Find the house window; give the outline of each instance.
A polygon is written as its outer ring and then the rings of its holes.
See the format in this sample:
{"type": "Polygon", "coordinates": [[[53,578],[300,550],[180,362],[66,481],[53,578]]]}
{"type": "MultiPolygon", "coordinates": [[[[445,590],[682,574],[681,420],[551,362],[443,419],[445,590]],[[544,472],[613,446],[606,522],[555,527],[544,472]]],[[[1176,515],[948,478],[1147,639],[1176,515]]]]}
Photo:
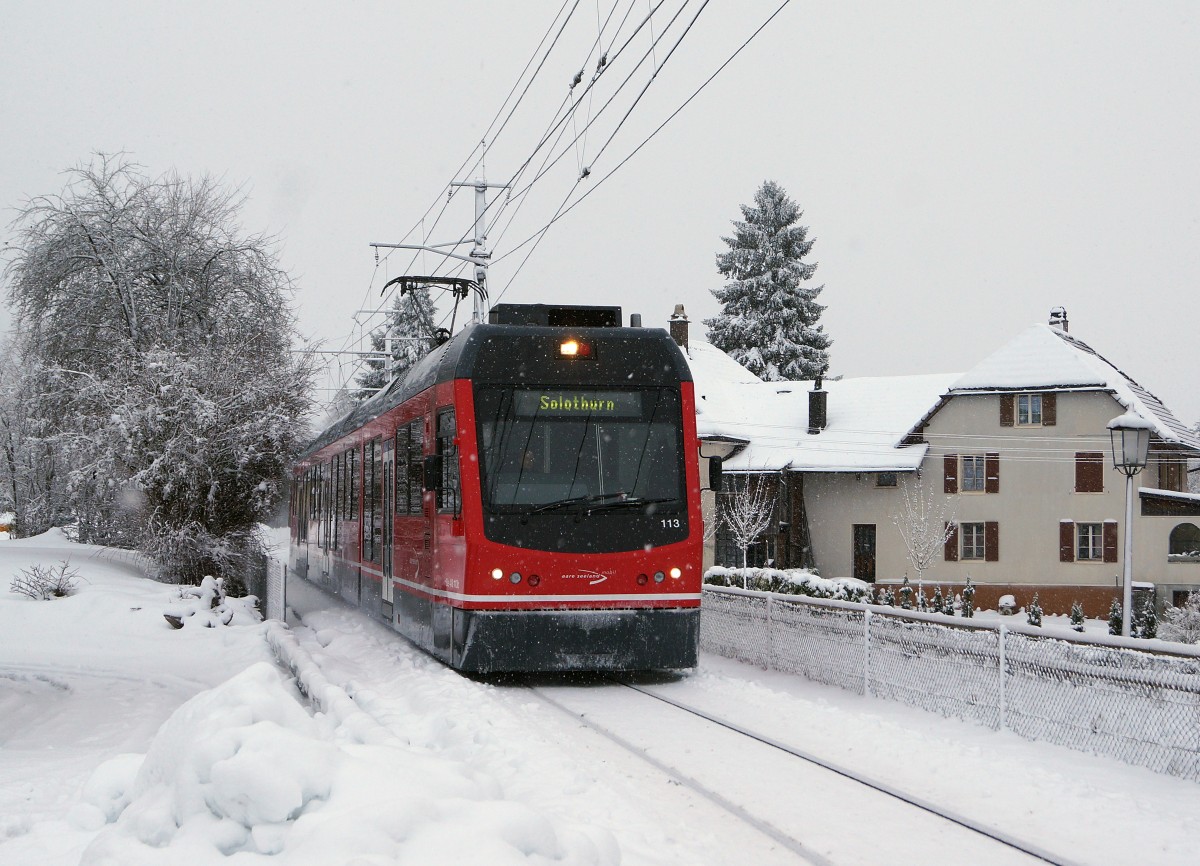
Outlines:
{"type": "Polygon", "coordinates": [[[985,532],[985,523],[960,523],[959,531],[961,542],[961,560],[984,560],[986,551],[985,532]]]}
{"type": "Polygon", "coordinates": [[[985,488],[985,458],[981,456],[964,456],[961,458],[962,464],[962,478],[961,491],[966,492],[983,492],[985,488]]]}
{"type": "Polygon", "coordinates": [[[1103,561],[1103,525],[1099,523],[1076,523],[1076,560],[1081,561],[1103,561]]]}
{"type": "Polygon", "coordinates": [[[1016,425],[1021,426],[1038,426],[1042,424],[1042,394],[1018,394],[1016,398],[1016,425]]]}
{"type": "Polygon", "coordinates": [[[1190,522],[1180,524],[1173,528],[1169,537],[1169,558],[1174,561],[1192,561],[1200,563],[1200,528],[1190,522]]]}
{"type": "Polygon", "coordinates": [[[876,474],[876,486],[891,488],[897,487],[897,473],[893,472],[881,472],[876,474]]]}
{"type": "Polygon", "coordinates": [[[1103,482],[1103,460],[1104,456],[1102,452],[1075,452],[1075,493],[1102,493],[1104,489],[1103,482]]]}
{"type": "Polygon", "coordinates": [[[1182,461],[1169,458],[1162,458],[1159,463],[1158,472],[1159,477],[1158,484],[1160,489],[1177,492],[1186,492],[1186,464],[1182,461]]]}

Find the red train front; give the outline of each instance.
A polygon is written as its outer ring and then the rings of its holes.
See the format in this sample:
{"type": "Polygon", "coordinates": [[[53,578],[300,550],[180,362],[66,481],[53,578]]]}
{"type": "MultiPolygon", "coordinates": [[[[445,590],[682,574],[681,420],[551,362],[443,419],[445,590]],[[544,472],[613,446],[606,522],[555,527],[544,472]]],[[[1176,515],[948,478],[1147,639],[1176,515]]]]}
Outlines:
{"type": "Polygon", "coordinates": [[[699,626],[702,532],[693,386],[686,361],[665,330],[620,327],[620,309],[501,305],[492,310],[489,323],[470,326],[319,437],[297,468],[292,510],[292,570],[385,619],[408,638],[456,668],[471,671],[637,670],[694,666],[699,626]]]}

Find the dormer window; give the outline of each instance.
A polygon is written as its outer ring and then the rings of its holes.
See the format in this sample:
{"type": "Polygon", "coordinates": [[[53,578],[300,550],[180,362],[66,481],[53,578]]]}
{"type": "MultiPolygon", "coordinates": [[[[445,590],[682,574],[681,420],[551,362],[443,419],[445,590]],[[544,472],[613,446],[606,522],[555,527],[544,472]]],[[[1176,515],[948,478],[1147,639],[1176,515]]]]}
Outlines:
{"type": "Polygon", "coordinates": [[[1017,394],[1016,399],[1016,425],[1021,426],[1042,426],[1042,394],[1017,394]]]}
{"type": "Polygon", "coordinates": [[[1032,427],[1047,427],[1056,425],[1057,393],[1051,392],[1008,393],[999,395],[999,423],[1001,427],[1025,426],[1032,427]]]}

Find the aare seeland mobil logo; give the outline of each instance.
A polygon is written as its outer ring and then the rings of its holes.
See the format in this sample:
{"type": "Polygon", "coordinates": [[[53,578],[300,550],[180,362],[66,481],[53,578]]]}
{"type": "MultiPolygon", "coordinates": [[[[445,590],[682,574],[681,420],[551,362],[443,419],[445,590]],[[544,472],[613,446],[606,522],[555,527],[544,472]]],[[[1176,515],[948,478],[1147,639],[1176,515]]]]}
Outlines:
{"type": "Polygon", "coordinates": [[[599,572],[587,570],[582,570],[578,573],[570,573],[561,575],[563,580],[587,580],[590,585],[596,585],[602,583],[615,574],[615,570],[608,570],[604,572],[599,572]]]}

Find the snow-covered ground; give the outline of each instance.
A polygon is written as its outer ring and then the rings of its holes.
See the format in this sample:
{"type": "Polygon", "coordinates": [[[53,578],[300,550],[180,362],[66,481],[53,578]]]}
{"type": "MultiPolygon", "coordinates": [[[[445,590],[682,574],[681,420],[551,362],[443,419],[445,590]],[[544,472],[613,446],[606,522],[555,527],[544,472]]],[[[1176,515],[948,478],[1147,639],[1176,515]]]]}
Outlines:
{"type": "MultiPolygon", "coordinates": [[[[289,630],[273,624],[173,630],[162,617],[174,590],[140,578],[134,566],[53,535],[0,543],[0,864],[389,864],[476,863],[665,864],[788,863],[806,860],[662,772],[656,764],[715,788],[735,807],[803,842],[815,861],[840,863],[1021,862],[1021,857],[879,800],[879,795],[779,756],[765,760],[754,746],[682,717],[634,692],[580,679],[477,681],[452,673],[375,623],[306,587],[289,585],[289,600],[304,617],[289,630]],[[38,602],[7,592],[9,580],[34,564],[55,566],[67,557],[83,578],[75,596],[38,602]],[[634,741],[651,761],[633,754],[538,697],[541,693],[634,741]],[[294,672],[312,697],[311,703],[297,690],[294,672]],[[272,643],[291,666],[277,664],[272,643]]],[[[652,680],[649,687],[1032,842],[1068,862],[1191,864],[1200,827],[1200,786],[1136,768],[705,656],[697,672],[652,680]]]]}

